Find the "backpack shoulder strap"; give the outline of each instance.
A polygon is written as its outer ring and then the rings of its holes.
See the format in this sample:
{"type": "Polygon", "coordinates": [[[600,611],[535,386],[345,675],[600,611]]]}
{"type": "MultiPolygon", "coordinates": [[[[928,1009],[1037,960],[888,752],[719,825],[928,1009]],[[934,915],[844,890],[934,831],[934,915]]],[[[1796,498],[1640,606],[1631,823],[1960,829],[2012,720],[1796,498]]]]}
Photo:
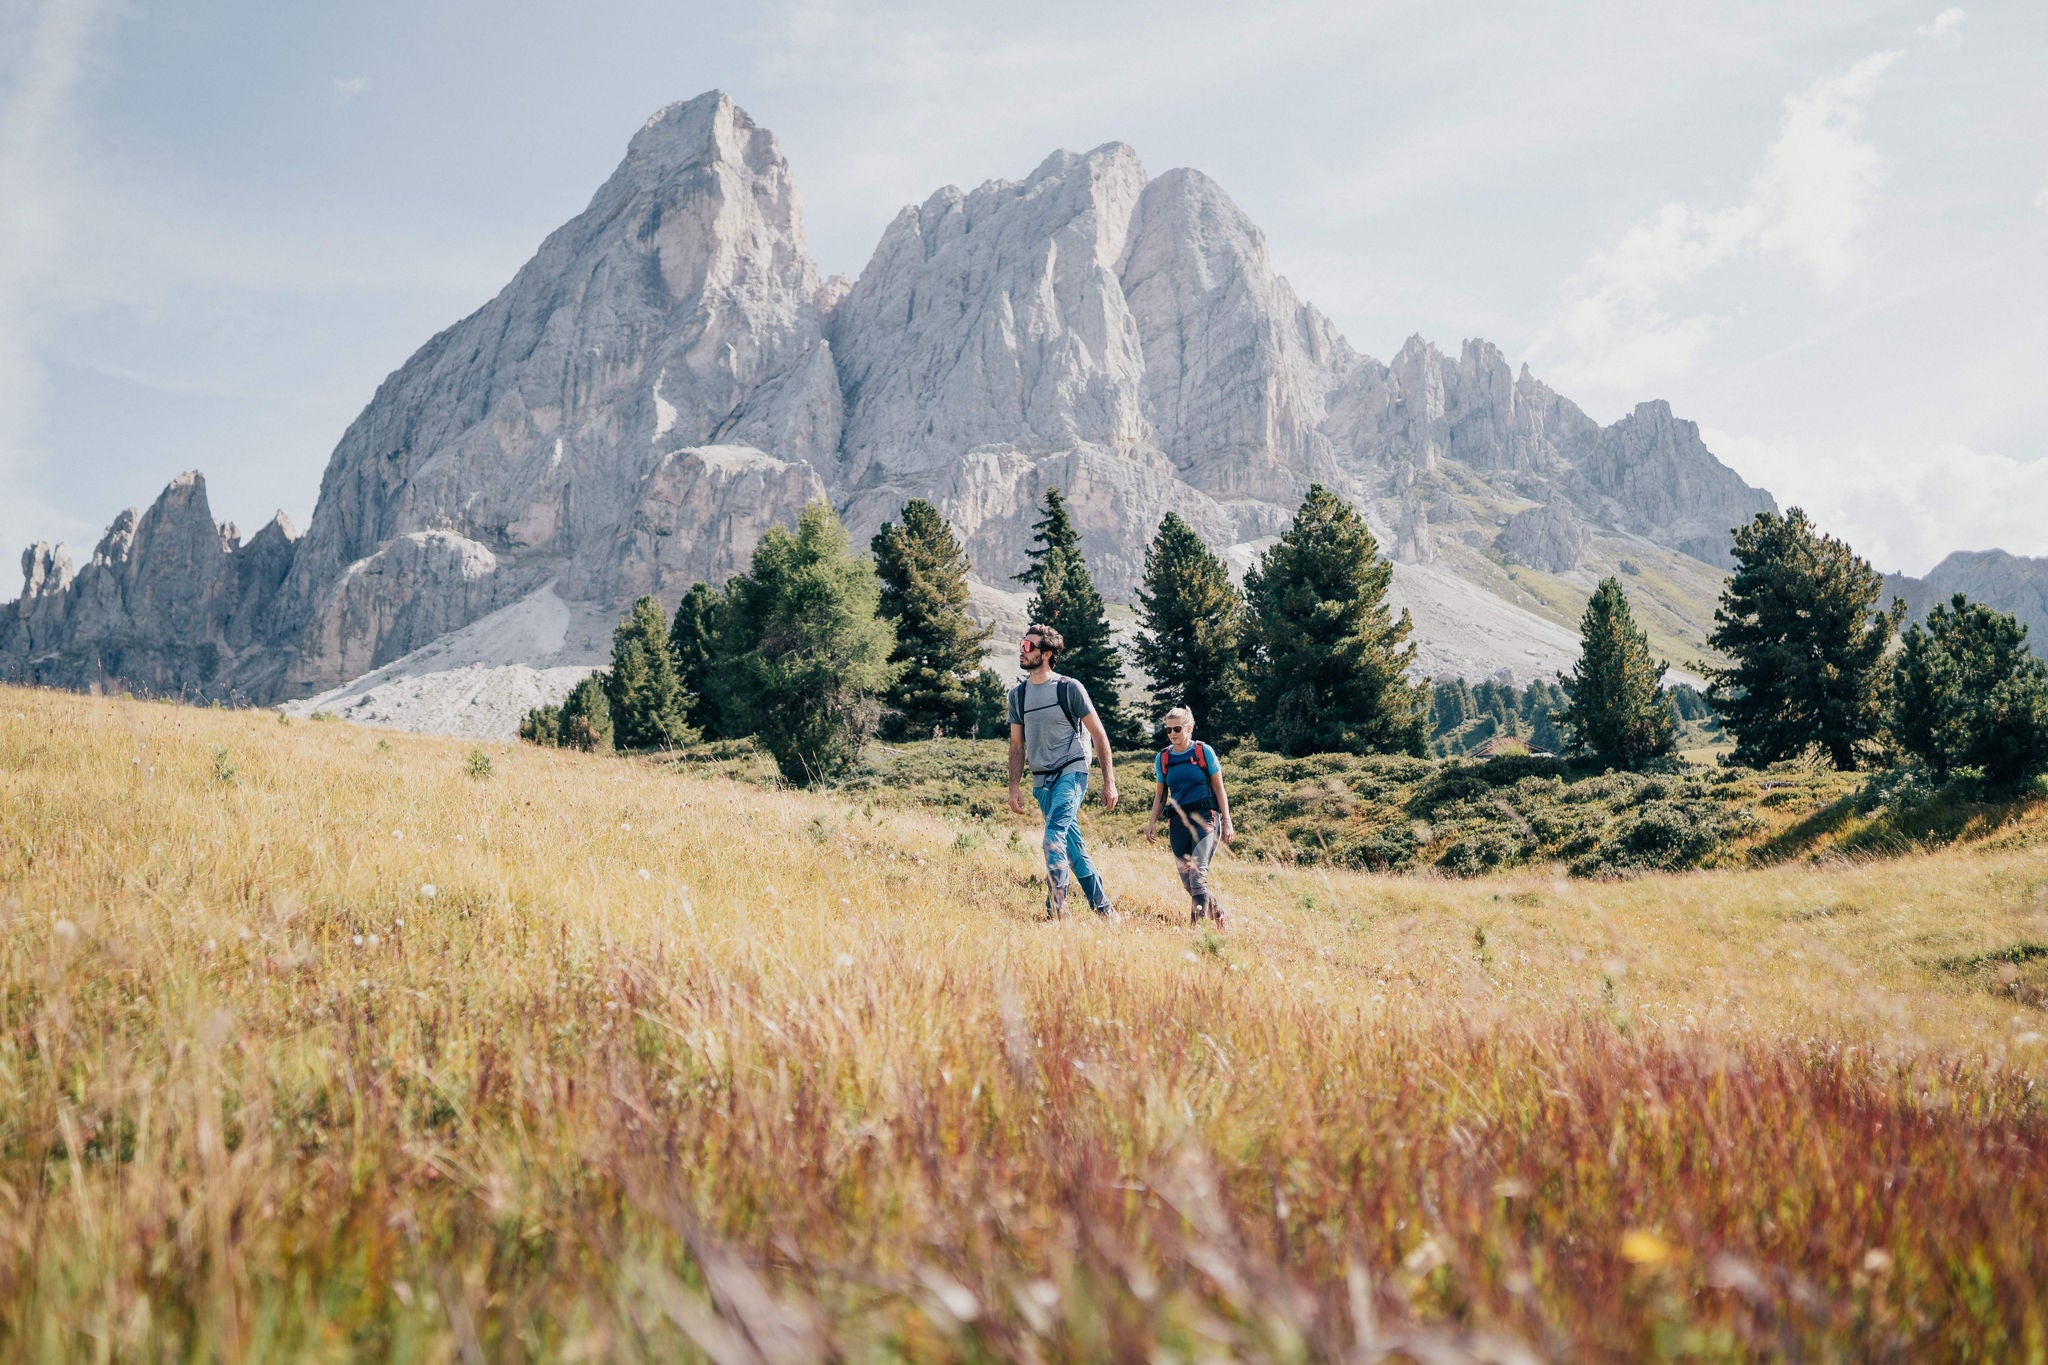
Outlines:
{"type": "Polygon", "coordinates": [[[1077,715],[1078,705],[1073,680],[1061,674],[1056,680],[1056,700],[1063,714],[1072,726],[1078,730],[1081,723],[1077,715]]]}

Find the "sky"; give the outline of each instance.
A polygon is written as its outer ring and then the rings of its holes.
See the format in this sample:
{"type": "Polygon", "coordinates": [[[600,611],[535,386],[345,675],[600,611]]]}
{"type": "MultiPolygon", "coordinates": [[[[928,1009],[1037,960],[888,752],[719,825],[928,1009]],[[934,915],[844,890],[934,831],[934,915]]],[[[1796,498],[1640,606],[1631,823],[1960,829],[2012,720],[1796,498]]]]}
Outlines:
{"type": "Polygon", "coordinates": [[[1052,150],[1129,142],[1152,173],[1193,165],[1220,183],[1262,228],[1276,266],[1363,351],[1387,359],[1415,332],[1449,351],[1483,336],[1604,422],[1663,397],[1745,478],[1806,509],[1882,569],[1920,573],[1957,548],[2048,554],[2048,4],[1710,3],[1552,5],[1090,3],[663,3],[446,0],[316,6],[210,0],[0,0],[0,546],[66,540],[81,563],[121,507],[146,504],[181,470],[204,471],[215,513],[251,534],[278,508],[305,528],[329,452],[383,379],[432,335],[492,297],[552,229],[583,209],[649,113],[717,87],[778,135],[803,201],[812,250],[825,273],[857,274],[893,213],[944,185],[1023,177],[1052,150]]]}

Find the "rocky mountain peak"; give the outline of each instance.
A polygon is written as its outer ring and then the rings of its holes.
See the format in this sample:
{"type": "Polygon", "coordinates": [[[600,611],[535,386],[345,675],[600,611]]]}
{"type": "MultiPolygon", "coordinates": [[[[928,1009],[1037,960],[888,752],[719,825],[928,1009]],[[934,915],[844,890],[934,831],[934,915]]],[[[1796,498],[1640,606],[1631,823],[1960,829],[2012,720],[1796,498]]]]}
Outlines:
{"type": "MultiPolygon", "coordinates": [[[[383,384],[334,450],[305,536],[278,517],[244,544],[210,516],[203,479],[182,475],[146,513],[125,512],[75,575],[59,548],[30,547],[21,602],[0,607],[0,664],[10,675],[74,681],[106,668],[149,688],[301,697],[433,652],[485,619],[606,621],[642,592],[673,601],[688,584],[739,569],[767,527],[828,496],[859,542],[912,497],[931,499],[957,529],[983,583],[1002,586],[1021,565],[1044,490],[1062,487],[1099,585],[1114,600],[1137,586],[1147,540],[1170,509],[1239,565],[1285,525],[1312,480],[1355,498],[1395,556],[1418,621],[1465,634],[1430,667],[1473,668],[1492,650],[1526,673],[1569,646],[1568,625],[1536,620],[1558,600],[1502,587],[1541,571],[1581,581],[1625,552],[1724,561],[1728,529],[1772,500],[1736,477],[1659,401],[1605,429],[1480,338],[1447,355],[1417,334],[1387,364],[1360,354],[1273,269],[1264,233],[1211,178],[1185,167],[1151,178],[1127,144],[1051,153],[1022,178],[943,188],[896,214],[857,280],[821,281],[804,241],[801,204],[776,138],[717,90],[650,117],[582,213],[548,236],[497,297],[430,340],[383,384]],[[1517,620],[1522,652],[1486,643],[1517,620]]],[[[1712,576],[1669,558],[1666,577],[1712,576]]]]}
{"type": "Polygon", "coordinates": [[[362,660],[375,667],[558,576],[575,596],[606,599],[648,574],[621,554],[621,539],[659,469],[692,448],[714,444],[757,448],[793,465],[791,478],[808,487],[805,461],[828,462],[840,444],[840,389],[823,330],[819,278],[803,239],[800,204],[775,138],[717,91],[662,110],[633,137],[623,161],[581,214],[549,236],[501,294],[414,354],[345,434],[329,465],[311,527],[293,558],[280,633],[299,642],[294,676],[308,686],[332,686],[362,660]],[[439,594],[442,606],[413,608],[420,594],[439,594]]]}

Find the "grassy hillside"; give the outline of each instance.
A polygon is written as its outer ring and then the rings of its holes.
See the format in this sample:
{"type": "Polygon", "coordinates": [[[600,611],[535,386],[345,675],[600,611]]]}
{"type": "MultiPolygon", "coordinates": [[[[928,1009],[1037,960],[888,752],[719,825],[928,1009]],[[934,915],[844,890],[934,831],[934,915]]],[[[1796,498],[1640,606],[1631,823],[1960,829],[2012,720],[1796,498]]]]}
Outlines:
{"type": "MultiPolygon", "coordinates": [[[[1277,864],[1472,876],[1537,865],[1585,877],[1895,854],[1962,841],[2024,847],[2048,838],[2048,795],[2039,784],[2019,795],[1989,800],[1797,763],[1762,771],[1669,765],[1671,771],[1633,774],[1529,756],[1442,761],[1318,754],[1296,760],[1243,747],[1225,758],[1226,783],[1242,829],[1235,854],[1277,864]]],[[[962,848],[1008,837],[1006,746],[1000,741],[946,740],[871,747],[841,793],[862,809],[929,809],[959,819],[962,848]]],[[[1152,750],[1117,755],[1117,770],[1131,799],[1111,814],[1092,807],[1097,839],[1112,846],[1140,847],[1150,802],[1152,750]]],[[[694,748],[673,761],[682,769],[767,786],[781,785],[772,762],[746,742],[694,748]]]]}
{"type": "Polygon", "coordinates": [[[1471,519],[1433,527],[1437,549],[1460,575],[1505,599],[1575,632],[1591,592],[1603,576],[1618,576],[1629,596],[1635,621],[1646,632],[1652,651],[1681,671],[1693,672],[1700,663],[1719,665],[1727,661],[1706,646],[1726,571],[1672,549],[1636,537],[1594,532],[1580,566],[1565,576],[1503,561],[1493,542],[1511,515],[1538,505],[1534,501],[1503,492],[1469,471],[1447,463],[1440,472],[1446,492],[1471,519]]]}
{"type": "Polygon", "coordinates": [[[2018,837],[1880,861],[1832,860],[1619,881],[1570,880],[1545,869],[1462,881],[1224,859],[1230,935],[1192,935],[1164,853],[1104,838],[1104,864],[1129,920],[1040,923],[1034,830],[1020,820],[759,789],[704,770],[62,694],[0,690],[0,1358],[1043,1358],[1746,1358],[2039,1359],[2048,1350],[2047,853],[2018,837]]]}

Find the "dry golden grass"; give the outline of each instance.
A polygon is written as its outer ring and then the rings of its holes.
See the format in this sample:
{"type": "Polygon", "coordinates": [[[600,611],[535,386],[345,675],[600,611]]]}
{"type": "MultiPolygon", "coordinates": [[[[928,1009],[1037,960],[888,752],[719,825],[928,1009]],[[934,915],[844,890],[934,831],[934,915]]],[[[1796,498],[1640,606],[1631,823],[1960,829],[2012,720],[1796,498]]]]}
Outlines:
{"type": "Polygon", "coordinates": [[[1466,882],[1220,864],[1231,932],[1194,936],[1164,851],[1105,850],[1126,923],[1040,923],[1034,827],[1005,848],[943,818],[680,775],[648,763],[492,745],[446,741],[238,713],[0,689],[0,1357],[669,1358],[1241,1357],[2042,1359],[2048,1352],[2048,1048],[2028,944],[2048,944],[2048,849],[1955,849],[1898,860],[1584,883],[1544,873],[1466,882]]]}

